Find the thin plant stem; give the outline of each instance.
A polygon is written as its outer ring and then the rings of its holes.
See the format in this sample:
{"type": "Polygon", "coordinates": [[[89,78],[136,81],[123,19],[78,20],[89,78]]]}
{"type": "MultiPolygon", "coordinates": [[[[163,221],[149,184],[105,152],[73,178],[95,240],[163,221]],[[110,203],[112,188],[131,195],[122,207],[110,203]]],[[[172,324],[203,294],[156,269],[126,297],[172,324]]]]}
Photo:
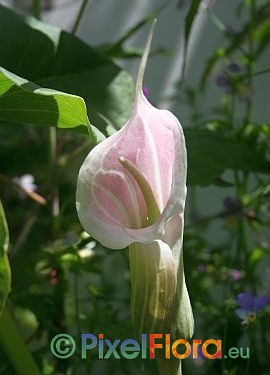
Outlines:
{"type": "MultiPolygon", "coordinates": [[[[228,310],[226,306],[225,326],[224,327],[222,343],[223,349],[226,349],[227,338],[228,332],[228,310]]],[[[224,354],[222,357],[222,375],[225,375],[226,373],[226,362],[224,354]]]]}
{"type": "Polygon", "coordinates": [[[83,0],[81,5],[77,16],[73,26],[70,33],[75,34],[77,30],[80,23],[82,17],[84,13],[86,6],[88,2],[88,0],[83,0]]]}
{"type": "Polygon", "coordinates": [[[251,93],[247,96],[246,105],[246,120],[243,125],[245,128],[245,123],[249,123],[251,119],[252,113],[252,93],[253,79],[253,75],[254,63],[253,65],[254,57],[254,20],[256,16],[256,11],[255,4],[254,0],[251,0],[250,7],[250,20],[248,30],[248,49],[249,47],[248,56],[248,84],[250,92],[251,93]]]}
{"type": "Polygon", "coordinates": [[[52,228],[52,234],[54,238],[56,235],[56,225],[60,210],[59,205],[59,199],[58,176],[58,168],[57,161],[58,157],[57,152],[57,135],[55,127],[49,127],[49,145],[50,151],[49,149],[50,155],[50,182],[51,202],[51,206],[52,228]]]}
{"type": "Polygon", "coordinates": [[[80,307],[79,288],[79,273],[78,275],[79,269],[79,257],[77,252],[76,257],[77,255],[76,271],[74,277],[74,286],[75,304],[75,308],[76,322],[77,326],[78,336],[81,337],[81,333],[80,320],[80,307]]]}
{"type": "Polygon", "coordinates": [[[261,76],[259,75],[269,74],[270,72],[270,68],[265,68],[267,69],[259,70],[255,72],[244,74],[239,76],[239,78],[235,78],[235,82],[245,82],[243,81],[248,80],[252,77],[261,76]]]}
{"type": "Polygon", "coordinates": [[[41,17],[41,13],[40,0],[33,0],[32,3],[32,12],[34,17],[38,19],[42,18],[41,17]]]}
{"type": "MultiPolygon", "coordinates": [[[[256,14],[256,10],[255,1],[251,0],[249,17],[250,19],[248,30],[248,65],[247,67],[248,75],[247,79],[250,92],[246,100],[246,115],[245,115],[241,131],[242,133],[245,129],[247,124],[249,124],[252,120],[253,96],[253,75],[255,55],[254,46],[254,25],[256,14]]],[[[244,263],[247,270],[249,267],[249,252],[247,240],[247,229],[245,221],[242,219],[239,220],[239,247],[238,251],[244,253],[244,263]]],[[[248,188],[248,173],[242,173],[236,181],[236,188],[238,196],[241,199],[242,203],[246,196],[248,188]]],[[[251,268],[249,274],[251,280],[253,280],[253,274],[251,268]]],[[[251,284],[255,289],[255,283],[251,282],[251,284]]]]}
{"type": "Polygon", "coordinates": [[[177,359],[178,358],[173,357],[169,359],[164,358],[162,355],[158,355],[157,358],[157,363],[160,375],[166,374],[175,375],[182,375],[182,371],[181,360],[177,359]]]}
{"type": "MultiPolygon", "coordinates": [[[[252,347],[254,340],[254,330],[252,329],[250,329],[248,337],[248,347],[251,351],[252,347]]],[[[251,362],[251,357],[249,354],[249,356],[246,363],[245,371],[245,375],[249,375],[250,366],[251,362]]]]}
{"type": "Polygon", "coordinates": [[[12,260],[22,247],[23,245],[26,241],[29,235],[37,221],[38,217],[38,214],[36,213],[34,214],[33,214],[28,218],[23,226],[21,231],[18,236],[13,246],[12,245],[12,250],[10,253],[10,259],[12,260]]]}

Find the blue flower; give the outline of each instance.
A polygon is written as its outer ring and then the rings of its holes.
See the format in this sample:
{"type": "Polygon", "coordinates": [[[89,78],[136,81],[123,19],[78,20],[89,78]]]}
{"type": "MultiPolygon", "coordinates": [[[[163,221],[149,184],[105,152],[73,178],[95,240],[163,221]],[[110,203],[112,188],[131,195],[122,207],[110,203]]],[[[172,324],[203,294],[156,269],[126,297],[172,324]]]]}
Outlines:
{"type": "Polygon", "coordinates": [[[261,310],[268,304],[270,303],[270,300],[268,296],[255,296],[251,294],[247,293],[240,293],[237,297],[237,302],[240,307],[235,310],[237,316],[241,319],[243,324],[252,324],[256,319],[256,313],[261,310]]]}

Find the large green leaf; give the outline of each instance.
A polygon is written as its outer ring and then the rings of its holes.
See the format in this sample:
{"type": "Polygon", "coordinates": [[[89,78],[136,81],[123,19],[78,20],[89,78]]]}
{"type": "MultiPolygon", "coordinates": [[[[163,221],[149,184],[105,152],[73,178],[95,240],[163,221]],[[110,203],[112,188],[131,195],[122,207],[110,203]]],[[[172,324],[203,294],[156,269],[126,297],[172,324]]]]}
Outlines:
{"type": "Polygon", "coordinates": [[[84,101],[81,97],[76,96],[63,93],[50,89],[43,88],[20,77],[0,67],[0,120],[15,123],[21,123],[43,125],[49,125],[67,128],[82,125],[90,126],[84,101]]]}
{"type": "Polygon", "coordinates": [[[192,128],[194,129],[185,129],[185,135],[187,144],[188,156],[188,184],[192,186],[197,185],[206,186],[215,183],[215,180],[227,169],[249,172],[270,173],[270,162],[265,159],[264,153],[256,149],[255,146],[252,147],[244,140],[229,139],[222,135],[209,130],[192,128]]]}
{"type": "MultiPolygon", "coordinates": [[[[62,30],[30,17],[19,16],[9,9],[0,4],[0,65],[9,71],[41,86],[83,97],[88,108],[90,121],[104,132],[108,124],[117,129],[120,128],[130,115],[133,84],[131,77],[117,66],[110,60],[96,50],[74,36],[62,30]]],[[[73,107],[74,117],[77,109],[73,107]]],[[[80,114],[77,123],[82,120],[80,114]]]]}
{"type": "Polygon", "coordinates": [[[9,241],[9,237],[8,228],[6,220],[5,215],[1,201],[0,202],[0,318],[2,314],[5,306],[7,297],[10,291],[11,277],[10,268],[7,254],[9,241]]]}

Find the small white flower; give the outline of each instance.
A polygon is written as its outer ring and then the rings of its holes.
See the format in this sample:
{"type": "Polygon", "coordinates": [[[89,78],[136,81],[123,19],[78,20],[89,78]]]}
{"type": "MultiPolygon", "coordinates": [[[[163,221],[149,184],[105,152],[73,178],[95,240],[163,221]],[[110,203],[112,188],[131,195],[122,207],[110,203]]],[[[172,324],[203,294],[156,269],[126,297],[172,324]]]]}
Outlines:
{"type": "Polygon", "coordinates": [[[94,254],[94,249],[96,245],[96,242],[94,241],[92,241],[85,245],[86,246],[82,249],[78,250],[78,255],[81,259],[85,260],[93,256],[94,254]]]}
{"type": "MultiPolygon", "coordinates": [[[[29,174],[25,174],[19,177],[16,177],[13,179],[15,183],[19,185],[22,189],[27,191],[28,192],[33,192],[37,190],[37,186],[34,182],[35,179],[33,175],[29,174]]],[[[20,196],[21,198],[25,198],[26,196],[26,194],[22,192],[21,191],[20,196]]]]}

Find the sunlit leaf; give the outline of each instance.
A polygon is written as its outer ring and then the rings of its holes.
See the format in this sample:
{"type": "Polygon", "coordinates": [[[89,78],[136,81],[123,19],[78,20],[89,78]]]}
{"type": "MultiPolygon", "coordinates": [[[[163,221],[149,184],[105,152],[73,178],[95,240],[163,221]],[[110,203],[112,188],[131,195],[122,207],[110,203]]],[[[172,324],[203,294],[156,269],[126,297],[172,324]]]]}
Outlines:
{"type": "Polygon", "coordinates": [[[90,125],[87,115],[85,104],[82,98],[74,95],[67,94],[50,89],[43,88],[12,73],[0,67],[0,120],[8,122],[22,124],[20,123],[39,125],[54,126],[68,128],[84,125],[89,127],[90,125]]]}
{"type": "MultiPolygon", "coordinates": [[[[0,4],[0,65],[4,68],[20,77],[44,87],[53,89],[82,97],[87,105],[89,118],[92,124],[98,127],[104,133],[108,125],[116,129],[120,128],[129,117],[133,90],[133,83],[131,77],[117,66],[109,59],[96,50],[74,36],[58,28],[37,20],[31,17],[22,17],[0,4]]],[[[73,108],[75,118],[77,108],[73,108]]]]}

